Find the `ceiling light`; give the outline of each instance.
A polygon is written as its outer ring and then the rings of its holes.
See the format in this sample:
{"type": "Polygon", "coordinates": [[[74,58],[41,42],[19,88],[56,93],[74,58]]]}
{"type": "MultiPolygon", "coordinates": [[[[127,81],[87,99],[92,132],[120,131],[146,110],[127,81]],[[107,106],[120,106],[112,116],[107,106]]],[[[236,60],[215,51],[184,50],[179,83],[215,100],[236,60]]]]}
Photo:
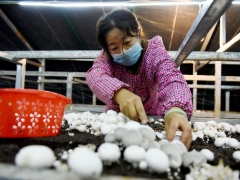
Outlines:
{"type": "Polygon", "coordinates": [[[72,2],[48,1],[44,2],[28,1],[22,1],[17,3],[20,5],[27,6],[41,6],[60,7],[105,7],[110,6],[114,7],[119,6],[125,6],[129,7],[138,6],[158,6],[177,5],[197,5],[201,4],[200,5],[205,3],[205,1],[195,1],[185,2],[187,1],[179,2],[168,2],[170,1],[162,2],[135,2],[131,1],[119,2],[72,2]]]}

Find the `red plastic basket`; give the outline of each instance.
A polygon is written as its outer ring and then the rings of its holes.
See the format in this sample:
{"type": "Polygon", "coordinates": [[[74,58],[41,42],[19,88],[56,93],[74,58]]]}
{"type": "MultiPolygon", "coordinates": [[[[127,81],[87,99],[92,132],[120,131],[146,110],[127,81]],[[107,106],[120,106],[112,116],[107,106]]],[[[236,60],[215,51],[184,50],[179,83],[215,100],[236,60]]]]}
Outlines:
{"type": "Polygon", "coordinates": [[[68,98],[62,95],[55,93],[47,91],[31,89],[19,89],[5,88],[0,90],[0,137],[11,138],[32,137],[55,136],[59,134],[61,129],[63,115],[65,110],[66,104],[70,104],[72,101],[68,98]]]}

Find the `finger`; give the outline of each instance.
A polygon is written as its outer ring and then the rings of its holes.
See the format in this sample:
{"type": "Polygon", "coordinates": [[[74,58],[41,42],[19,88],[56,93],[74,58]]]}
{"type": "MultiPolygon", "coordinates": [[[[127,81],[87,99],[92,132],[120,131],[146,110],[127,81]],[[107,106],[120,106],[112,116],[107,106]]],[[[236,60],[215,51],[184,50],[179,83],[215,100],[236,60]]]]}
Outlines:
{"type": "Polygon", "coordinates": [[[120,112],[122,112],[126,117],[127,115],[125,108],[120,106],[120,112]]]}
{"type": "Polygon", "coordinates": [[[129,103],[128,110],[129,118],[135,121],[139,121],[138,118],[138,116],[135,105],[131,103],[130,105],[129,103]]]}
{"type": "Polygon", "coordinates": [[[184,145],[185,143],[185,145],[187,148],[188,150],[190,146],[192,141],[192,133],[190,125],[185,124],[181,129],[182,129],[182,135],[181,140],[184,145]]]}
{"type": "Polygon", "coordinates": [[[141,121],[142,124],[147,124],[148,121],[147,116],[144,109],[142,102],[136,104],[136,109],[138,116],[138,117],[141,121]]]}
{"type": "Polygon", "coordinates": [[[168,141],[172,141],[175,137],[176,132],[178,129],[178,125],[175,121],[171,121],[171,119],[166,120],[168,121],[166,128],[166,137],[168,141]]]}

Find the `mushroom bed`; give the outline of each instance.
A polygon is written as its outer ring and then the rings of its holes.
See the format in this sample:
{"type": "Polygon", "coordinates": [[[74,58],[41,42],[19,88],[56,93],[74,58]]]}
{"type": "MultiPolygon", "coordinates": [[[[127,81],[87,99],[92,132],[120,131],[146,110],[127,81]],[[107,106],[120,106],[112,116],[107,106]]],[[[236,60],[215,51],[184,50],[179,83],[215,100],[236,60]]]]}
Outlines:
{"type": "Polygon", "coordinates": [[[153,118],[150,117],[147,125],[142,125],[127,118],[122,114],[111,111],[106,113],[94,114],[88,111],[83,113],[76,112],[66,113],[64,117],[60,134],[54,137],[24,138],[0,138],[0,163],[12,164],[17,166],[21,166],[37,168],[46,168],[58,171],[73,171],[81,177],[86,178],[97,178],[102,175],[107,175],[137,177],[152,179],[184,179],[188,180],[197,179],[239,179],[240,161],[240,125],[223,122],[218,122],[211,120],[204,122],[190,122],[192,126],[193,138],[192,143],[189,150],[184,149],[180,141],[181,131],[177,131],[175,138],[174,143],[167,142],[165,138],[164,123],[163,119],[153,118]],[[96,168],[91,167],[95,173],[91,174],[90,170],[80,171],[87,166],[91,166],[91,160],[96,168]],[[28,156],[28,162],[23,162],[23,156],[28,156]],[[39,161],[46,158],[44,162],[39,161]],[[149,162],[154,160],[157,162],[149,162]]]}

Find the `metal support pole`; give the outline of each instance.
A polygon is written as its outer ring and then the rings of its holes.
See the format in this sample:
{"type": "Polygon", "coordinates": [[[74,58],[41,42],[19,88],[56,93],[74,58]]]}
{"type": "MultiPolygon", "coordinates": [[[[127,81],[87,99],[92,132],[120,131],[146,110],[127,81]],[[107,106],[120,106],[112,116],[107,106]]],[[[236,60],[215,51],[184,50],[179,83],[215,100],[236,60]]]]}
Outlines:
{"type": "Polygon", "coordinates": [[[221,110],[221,75],[222,69],[221,71],[222,66],[221,68],[221,63],[220,61],[216,61],[215,64],[215,105],[214,103],[215,118],[220,118],[221,110]]]}
{"type": "Polygon", "coordinates": [[[93,94],[93,98],[92,96],[93,100],[92,105],[96,105],[96,103],[97,99],[95,94],[93,94]]]}
{"type": "Polygon", "coordinates": [[[67,89],[66,96],[71,99],[72,99],[72,91],[73,77],[73,73],[68,73],[67,78],[67,89]]]}
{"type": "Polygon", "coordinates": [[[15,88],[24,88],[25,84],[25,79],[26,63],[26,59],[23,59],[18,61],[19,64],[17,64],[16,77],[15,88]]]}
{"type": "MultiPolygon", "coordinates": [[[[216,61],[215,64],[215,79],[216,77],[215,84],[215,118],[220,118],[221,110],[221,84],[222,66],[221,61],[216,61]]],[[[220,21],[220,35],[219,39],[220,49],[226,42],[226,15],[225,13],[221,16],[220,21]]]]}
{"type": "Polygon", "coordinates": [[[225,94],[225,111],[228,112],[230,108],[228,107],[230,107],[229,103],[230,105],[230,91],[226,91],[225,94]]]}
{"type": "MultiPolygon", "coordinates": [[[[196,111],[197,109],[197,88],[193,88],[193,111],[196,111]]],[[[195,68],[197,67],[198,62],[194,62],[196,63],[193,63],[193,75],[196,75],[197,77],[197,72],[195,68]]],[[[193,85],[197,85],[197,80],[193,80],[193,85]]]]}
{"type": "MultiPolygon", "coordinates": [[[[44,90],[44,82],[41,80],[44,80],[44,76],[38,76],[38,83],[39,81],[38,85],[38,89],[40,90],[44,90]]],[[[41,66],[39,68],[39,72],[41,73],[45,72],[45,68],[46,60],[45,59],[41,59],[41,66]]]]}

